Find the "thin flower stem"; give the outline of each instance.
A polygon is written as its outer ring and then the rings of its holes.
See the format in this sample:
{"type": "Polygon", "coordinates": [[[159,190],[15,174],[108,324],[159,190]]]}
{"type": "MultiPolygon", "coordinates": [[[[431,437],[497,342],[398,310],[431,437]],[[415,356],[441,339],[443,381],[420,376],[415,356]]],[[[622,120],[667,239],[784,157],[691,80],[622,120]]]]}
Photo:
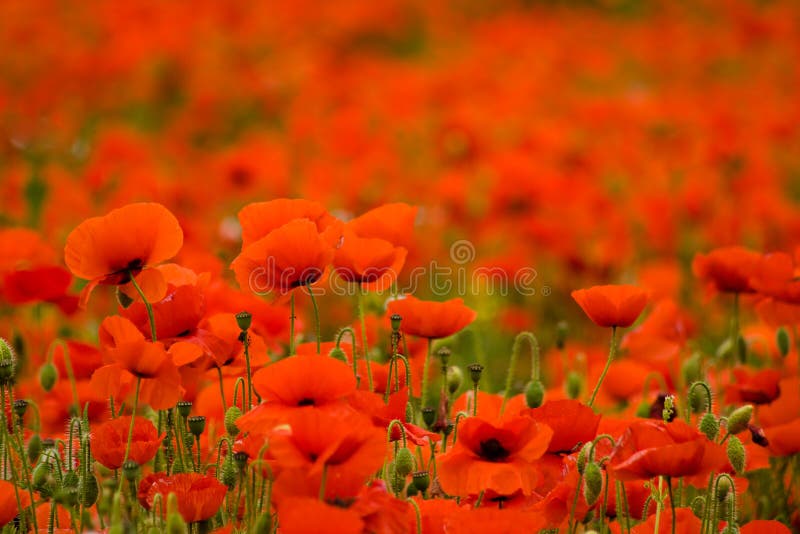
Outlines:
{"type": "Polygon", "coordinates": [[[62,347],[64,358],[64,363],[70,385],[73,400],[73,404],[77,412],[79,408],[80,401],[77,389],[77,385],[72,366],[67,343],[62,340],[56,340],[52,345],[50,361],[52,362],[52,351],[58,346],[62,347]]]}
{"type": "Polygon", "coordinates": [[[131,283],[136,290],[143,302],[147,312],[151,333],[151,340],[156,343],[157,337],[156,325],[152,306],[144,294],[143,291],[133,276],[132,272],[128,271],[128,273],[131,283]]]}
{"type": "Polygon", "coordinates": [[[243,332],[243,342],[242,340],[246,364],[246,371],[247,383],[246,394],[247,402],[245,411],[249,411],[253,405],[253,398],[252,373],[249,350],[250,340],[248,332],[243,332]]]}
{"type": "Polygon", "coordinates": [[[663,506],[663,497],[662,493],[663,477],[659,475],[658,482],[658,499],[656,500],[657,506],[655,520],[654,533],[660,533],[660,524],[661,514],[663,506]]]}
{"type": "Polygon", "coordinates": [[[224,389],[223,381],[223,377],[221,367],[218,366],[216,367],[218,376],[219,388],[222,404],[223,409],[223,413],[227,412],[227,406],[224,389]]]}
{"type": "Polygon", "coordinates": [[[324,464],[323,467],[322,474],[319,491],[319,500],[324,502],[325,498],[325,490],[327,474],[327,464],[324,464]]]}
{"type": "Polygon", "coordinates": [[[313,288],[309,286],[308,291],[312,304],[314,312],[316,331],[316,348],[317,354],[321,354],[321,331],[319,310],[313,288]]]}
{"type": "Polygon", "coordinates": [[[293,291],[290,297],[290,330],[288,351],[288,355],[291,356],[294,354],[294,348],[295,326],[295,296],[293,291]]]}
{"type": "MultiPolygon", "coordinates": [[[[363,289],[359,284],[357,295],[358,314],[361,328],[362,346],[367,372],[369,391],[374,391],[373,380],[367,342],[366,327],[365,320],[364,301],[363,303],[364,295],[363,289]]],[[[354,348],[354,360],[355,358],[355,346],[354,348]]]]}
{"type": "Polygon", "coordinates": [[[587,405],[591,408],[607,373],[611,363],[614,359],[616,355],[616,325],[612,329],[611,343],[610,344],[609,355],[605,366],[593,391],[592,395],[587,405]]]}
{"type": "Polygon", "coordinates": [[[730,337],[729,335],[730,343],[730,349],[733,356],[733,362],[740,358],[742,364],[746,358],[746,355],[739,355],[739,320],[740,310],[739,301],[739,293],[735,292],[733,295],[733,304],[731,326],[730,337]]]}
{"type": "Polygon", "coordinates": [[[128,460],[129,455],[132,441],[135,420],[139,397],[141,381],[141,378],[137,376],[135,386],[134,403],[132,408],[131,421],[129,429],[123,463],[128,460]]]}
{"type": "Polygon", "coordinates": [[[423,371],[421,398],[420,407],[424,409],[427,405],[428,394],[429,366],[432,350],[432,339],[428,337],[428,349],[425,356],[423,367],[423,371]]]}
{"type": "Polygon", "coordinates": [[[667,476],[666,478],[668,493],[670,501],[672,526],[671,527],[672,534],[675,534],[676,530],[676,515],[675,504],[673,499],[672,482],[671,477],[667,476]]]}

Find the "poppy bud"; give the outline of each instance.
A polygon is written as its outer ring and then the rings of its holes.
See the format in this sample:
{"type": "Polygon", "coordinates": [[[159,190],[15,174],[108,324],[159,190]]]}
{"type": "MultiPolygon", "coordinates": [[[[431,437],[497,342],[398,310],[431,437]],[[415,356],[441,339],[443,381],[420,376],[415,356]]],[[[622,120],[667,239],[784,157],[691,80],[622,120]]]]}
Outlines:
{"type": "Polygon", "coordinates": [[[329,352],[329,356],[333,358],[341,361],[348,364],[348,359],[346,354],[344,350],[339,347],[335,347],[329,352]]]}
{"type": "Polygon", "coordinates": [[[203,432],[205,428],[206,422],[205,416],[199,415],[197,416],[192,416],[187,419],[188,425],[190,431],[195,437],[199,437],[203,432]]]}
{"type": "Polygon", "coordinates": [[[402,319],[402,317],[398,314],[393,314],[390,316],[391,326],[392,330],[396,332],[399,331],[402,319]]]}
{"type": "Polygon", "coordinates": [[[724,501],[727,497],[731,489],[731,485],[730,480],[726,477],[720,477],[717,482],[716,489],[717,491],[716,496],[719,502],[724,501]]]}
{"type": "Polygon", "coordinates": [[[55,493],[54,497],[54,501],[66,507],[73,507],[78,504],[79,496],[79,492],[77,487],[65,487],[55,493]]]}
{"type": "Polygon", "coordinates": [[[28,442],[27,451],[28,458],[31,463],[34,463],[40,455],[42,448],[42,442],[41,438],[37,433],[31,436],[28,442]]]}
{"type": "Polygon", "coordinates": [[[437,352],[437,354],[440,359],[442,367],[446,367],[448,365],[451,354],[451,350],[446,347],[441,347],[437,352]]]}
{"type": "Polygon", "coordinates": [[[236,436],[239,434],[239,430],[236,424],[237,419],[242,416],[242,412],[237,406],[232,406],[225,412],[224,423],[227,433],[231,436],[236,436]]]}
{"type": "Polygon", "coordinates": [[[41,462],[33,469],[32,476],[32,483],[34,488],[38,490],[46,485],[50,478],[52,471],[52,465],[48,462],[41,462]]]}
{"type": "Polygon", "coordinates": [[[14,401],[13,405],[13,409],[14,413],[18,418],[22,419],[26,413],[28,405],[28,401],[24,399],[19,399],[14,401]]]}
{"type": "Polygon", "coordinates": [[[183,418],[187,418],[189,416],[192,406],[192,401],[179,401],[176,405],[178,412],[183,418]]]}
{"type": "Polygon", "coordinates": [[[591,506],[596,502],[599,497],[602,490],[602,474],[599,466],[595,462],[591,462],[586,465],[584,476],[584,497],[588,505],[591,506]]]}
{"type": "Polygon", "coordinates": [[[583,386],[581,377],[577,372],[571,371],[567,376],[565,386],[566,391],[568,399],[577,399],[581,392],[583,386]]]}
{"type": "Polygon", "coordinates": [[[562,320],[557,323],[556,328],[556,337],[555,344],[557,349],[562,350],[565,346],[566,341],[568,332],[568,323],[562,320]]]}
{"type": "Polygon", "coordinates": [[[400,448],[395,458],[395,467],[397,472],[400,476],[405,477],[413,471],[415,467],[415,463],[414,458],[411,452],[408,448],[404,447],[400,448]]]}
{"type": "Polygon", "coordinates": [[[79,479],[77,474],[74,470],[70,470],[63,476],[61,486],[65,488],[77,487],[79,483],[79,479]]]}
{"type": "Polygon", "coordinates": [[[737,473],[741,473],[744,471],[746,462],[746,451],[740,439],[735,436],[730,436],[727,446],[727,455],[731,465],[737,473]]]}
{"type": "Polygon", "coordinates": [[[702,379],[701,372],[702,372],[701,365],[701,358],[700,354],[696,352],[686,359],[682,365],[682,373],[685,383],[693,383],[702,379]]]}
{"type": "Polygon", "coordinates": [[[0,383],[7,384],[12,383],[15,375],[15,364],[13,360],[2,360],[0,363],[0,383]]]}
{"type": "Polygon", "coordinates": [[[578,472],[582,475],[584,473],[589,454],[591,447],[591,442],[586,442],[580,450],[577,459],[577,464],[576,464],[578,472]]]}
{"type": "Polygon", "coordinates": [[[789,353],[790,349],[790,340],[788,332],[785,327],[780,327],[776,332],[776,343],[779,351],[782,357],[786,357],[789,353]]]}
{"type": "Polygon", "coordinates": [[[464,377],[463,373],[459,367],[455,366],[448,367],[447,376],[447,387],[450,394],[454,394],[461,386],[463,382],[464,377]]]}
{"type": "Polygon", "coordinates": [[[236,465],[242,471],[246,466],[247,461],[248,457],[247,453],[243,452],[237,452],[233,454],[233,458],[236,465]]]}
{"type": "Polygon", "coordinates": [[[270,534],[272,531],[272,517],[269,512],[265,512],[259,516],[256,520],[255,525],[253,529],[254,534],[270,534]]]}
{"type": "Polygon", "coordinates": [[[230,489],[233,489],[236,484],[238,476],[237,468],[234,463],[232,458],[228,458],[224,463],[221,470],[221,474],[220,478],[221,482],[225,485],[230,489]]]}
{"type": "Polygon", "coordinates": [[[139,474],[139,465],[135,460],[128,459],[123,463],[122,468],[123,474],[126,479],[130,482],[134,482],[139,474]]]}
{"type": "Polygon", "coordinates": [[[406,422],[412,422],[414,419],[414,409],[413,404],[409,401],[408,403],[407,401],[405,413],[406,422]]]}
{"type": "Polygon", "coordinates": [[[694,515],[699,519],[703,519],[705,512],[705,498],[699,496],[694,498],[691,504],[691,509],[694,515]]]}
{"type": "Polygon", "coordinates": [[[396,495],[402,492],[405,487],[405,477],[400,474],[397,470],[396,462],[390,462],[388,469],[388,477],[390,486],[392,490],[396,495]]]}
{"type": "Polygon", "coordinates": [[[732,412],[727,421],[727,429],[730,434],[737,434],[747,429],[747,426],[751,419],[753,412],[753,405],[746,405],[738,408],[732,412]]]}
{"type": "Polygon", "coordinates": [[[529,408],[537,408],[541,406],[543,402],[545,391],[544,386],[540,380],[532,380],[527,385],[525,389],[525,395],[526,403],[529,408]]]}
{"type": "Polygon", "coordinates": [[[752,424],[749,424],[748,427],[751,433],[752,442],[762,447],[766,447],[770,444],[762,428],[752,424]]]}
{"type": "Polygon", "coordinates": [[[720,428],[719,423],[717,419],[712,413],[708,412],[703,417],[700,422],[699,427],[700,431],[705,434],[708,439],[712,441],[717,437],[720,428]]]}
{"type": "Polygon", "coordinates": [[[423,420],[425,424],[429,429],[433,426],[436,421],[436,410],[430,407],[426,407],[421,410],[423,420]]]}
{"type": "Polygon", "coordinates": [[[237,324],[241,331],[246,331],[250,328],[252,320],[252,316],[249,312],[245,311],[240,312],[235,315],[237,324]]]}
{"type": "Polygon", "coordinates": [[[88,508],[94,505],[99,496],[99,485],[96,476],[91,472],[82,479],[80,487],[80,492],[83,506],[88,508]]]}
{"type": "Polygon", "coordinates": [[[126,309],[130,307],[134,303],[134,299],[122,291],[117,286],[116,295],[117,301],[121,308],[126,309]]]}
{"type": "Polygon", "coordinates": [[[428,471],[419,471],[413,473],[412,476],[413,484],[420,493],[424,493],[428,488],[430,484],[430,476],[428,471]]]}
{"type": "Polygon", "coordinates": [[[482,372],[484,368],[484,366],[478,363],[474,363],[467,366],[470,373],[470,377],[474,385],[478,385],[480,381],[482,372]]]}
{"type": "Polygon", "coordinates": [[[699,384],[699,382],[695,382],[690,388],[689,397],[688,399],[690,408],[694,414],[700,413],[707,409],[707,395],[704,387],[701,386],[695,387],[695,384],[699,384]]]}
{"type": "Polygon", "coordinates": [[[0,338],[0,361],[14,361],[14,353],[12,348],[9,344],[4,338],[0,338]]]}

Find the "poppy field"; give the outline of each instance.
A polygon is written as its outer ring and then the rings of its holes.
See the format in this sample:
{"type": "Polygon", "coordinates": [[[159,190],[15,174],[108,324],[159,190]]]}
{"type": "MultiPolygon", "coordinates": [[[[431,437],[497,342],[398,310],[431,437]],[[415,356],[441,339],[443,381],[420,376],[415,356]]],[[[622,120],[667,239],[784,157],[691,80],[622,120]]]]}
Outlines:
{"type": "Polygon", "coordinates": [[[216,2],[10,0],[0,3],[0,302],[0,527],[3,532],[341,534],[536,533],[780,534],[800,531],[800,4],[789,0],[699,0],[695,2],[599,0],[216,2]]]}

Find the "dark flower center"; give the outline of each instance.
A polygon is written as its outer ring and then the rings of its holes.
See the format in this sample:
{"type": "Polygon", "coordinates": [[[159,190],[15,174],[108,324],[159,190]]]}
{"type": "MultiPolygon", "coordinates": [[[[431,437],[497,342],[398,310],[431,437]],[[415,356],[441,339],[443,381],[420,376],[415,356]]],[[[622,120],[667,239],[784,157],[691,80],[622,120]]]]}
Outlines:
{"type": "Polygon", "coordinates": [[[480,443],[480,457],[491,462],[500,462],[506,459],[509,455],[509,451],[505,449],[501,443],[496,438],[491,438],[480,443]]]}
{"type": "Polygon", "coordinates": [[[313,406],[315,403],[314,399],[308,398],[304,398],[299,401],[298,400],[297,406],[313,406]]]}

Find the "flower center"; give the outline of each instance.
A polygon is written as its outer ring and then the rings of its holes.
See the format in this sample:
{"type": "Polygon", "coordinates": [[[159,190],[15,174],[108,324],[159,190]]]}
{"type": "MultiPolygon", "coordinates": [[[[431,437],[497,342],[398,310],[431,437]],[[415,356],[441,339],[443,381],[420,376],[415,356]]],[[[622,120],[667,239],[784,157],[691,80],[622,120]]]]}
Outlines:
{"type": "Polygon", "coordinates": [[[313,399],[309,398],[304,398],[299,401],[298,400],[297,406],[312,406],[316,403],[313,399]]]}
{"type": "Polygon", "coordinates": [[[499,462],[505,460],[509,455],[509,451],[505,449],[497,439],[493,438],[480,442],[480,456],[484,459],[493,462],[499,462]]]}

